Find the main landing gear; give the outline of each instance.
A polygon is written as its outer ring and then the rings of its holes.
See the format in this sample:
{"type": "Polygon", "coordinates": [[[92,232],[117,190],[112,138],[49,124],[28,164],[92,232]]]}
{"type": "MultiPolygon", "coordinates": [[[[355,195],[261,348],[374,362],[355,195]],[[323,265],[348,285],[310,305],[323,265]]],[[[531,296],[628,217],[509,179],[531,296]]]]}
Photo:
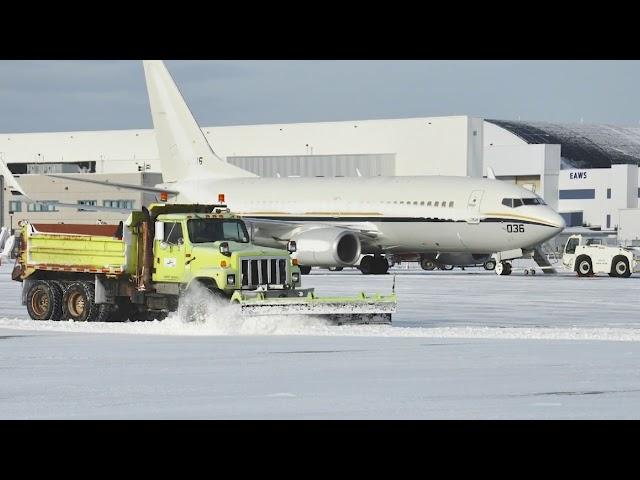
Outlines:
{"type": "Polygon", "coordinates": [[[361,272],[365,275],[372,274],[386,274],[389,269],[389,264],[386,258],[382,256],[378,255],[373,256],[371,255],[367,255],[362,258],[358,267],[361,272]]]}
{"type": "Polygon", "coordinates": [[[498,263],[495,267],[495,273],[499,275],[510,275],[512,272],[512,266],[510,262],[503,261],[503,262],[498,263]]]}

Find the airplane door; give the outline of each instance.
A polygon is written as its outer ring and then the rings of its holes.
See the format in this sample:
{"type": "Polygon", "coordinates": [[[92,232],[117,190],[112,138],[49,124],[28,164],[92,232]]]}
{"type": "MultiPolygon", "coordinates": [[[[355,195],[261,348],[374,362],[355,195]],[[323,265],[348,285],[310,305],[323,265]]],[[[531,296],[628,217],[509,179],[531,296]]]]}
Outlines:
{"type": "Polygon", "coordinates": [[[484,191],[479,190],[472,191],[468,200],[468,206],[469,214],[467,218],[467,223],[478,224],[480,220],[480,206],[484,191]]]}

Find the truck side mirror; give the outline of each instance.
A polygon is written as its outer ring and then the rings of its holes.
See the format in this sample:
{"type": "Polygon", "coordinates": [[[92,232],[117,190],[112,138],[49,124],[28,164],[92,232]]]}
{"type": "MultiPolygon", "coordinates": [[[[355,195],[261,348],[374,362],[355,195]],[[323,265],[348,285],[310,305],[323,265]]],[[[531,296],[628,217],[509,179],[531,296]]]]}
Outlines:
{"type": "Polygon", "coordinates": [[[162,222],[155,222],[155,235],[154,239],[163,242],[165,237],[164,234],[164,223],[162,222]]]}

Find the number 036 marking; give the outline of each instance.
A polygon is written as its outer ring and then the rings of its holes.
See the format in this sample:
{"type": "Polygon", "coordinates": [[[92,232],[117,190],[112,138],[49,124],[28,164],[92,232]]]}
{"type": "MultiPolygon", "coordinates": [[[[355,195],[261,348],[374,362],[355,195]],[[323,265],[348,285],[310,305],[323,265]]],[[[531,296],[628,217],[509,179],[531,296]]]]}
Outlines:
{"type": "Polygon", "coordinates": [[[507,224],[506,229],[507,227],[507,232],[512,233],[522,233],[526,230],[524,230],[524,225],[522,224],[507,224]]]}

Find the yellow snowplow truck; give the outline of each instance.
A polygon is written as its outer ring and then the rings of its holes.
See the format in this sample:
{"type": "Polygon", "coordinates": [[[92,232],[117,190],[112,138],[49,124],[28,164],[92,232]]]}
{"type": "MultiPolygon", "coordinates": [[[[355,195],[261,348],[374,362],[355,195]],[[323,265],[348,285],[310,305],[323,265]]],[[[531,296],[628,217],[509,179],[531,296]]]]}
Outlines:
{"type": "Polygon", "coordinates": [[[133,213],[117,227],[82,225],[33,225],[27,222],[22,223],[19,238],[19,255],[12,273],[13,280],[22,282],[22,301],[33,320],[112,321],[161,320],[180,307],[187,320],[197,320],[201,315],[214,314],[206,311],[207,298],[218,298],[236,305],[244,315],[314,315],[324,317],[337,324],[390,323],[396,306],[395,292],[387,296],[362,294],[351,298],[318,298],[312,289],[302,289],[300,269],[290,253],[295,250],[295,242],[289,242],[287,250],[259,247],[252,244],[244,222],[222,205],[154,204],[133,213]],[[205,292],[206,296],[189,295],[190,292],[205,292]]]}

